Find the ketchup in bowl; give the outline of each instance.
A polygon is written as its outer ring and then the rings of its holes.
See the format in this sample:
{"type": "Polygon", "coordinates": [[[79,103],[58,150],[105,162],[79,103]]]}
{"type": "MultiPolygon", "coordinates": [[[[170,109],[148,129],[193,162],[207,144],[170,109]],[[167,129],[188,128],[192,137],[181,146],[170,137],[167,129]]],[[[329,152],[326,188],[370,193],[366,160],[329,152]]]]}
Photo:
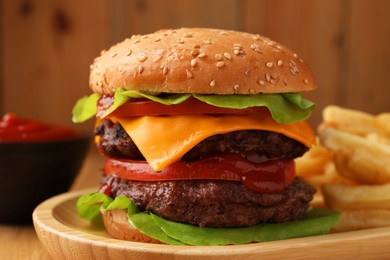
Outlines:
{"type": "Polygon", "coordinates": [[[53,141],[66,140],[80,138],[81,134],[68,127],[58,125],[50,124],[35,120],[17,117],[14,113],[8,113],[3,116],[0,122],[0,142],[38,142],[53,141]]]}
{"type": "Polygon", "coordinates": [[[3,200],[0,204],[0,223],[23,223],[31,222],[31,216],[34,209],[41,202],[55,195],[68,191],[76,177],[82,165],[88,150],[91,139],[89,135],[84,134],[65,126],[49,124],[35,120],[20,118],[12,113],[8,113],[0,119],[0,196],[3,200]]]}

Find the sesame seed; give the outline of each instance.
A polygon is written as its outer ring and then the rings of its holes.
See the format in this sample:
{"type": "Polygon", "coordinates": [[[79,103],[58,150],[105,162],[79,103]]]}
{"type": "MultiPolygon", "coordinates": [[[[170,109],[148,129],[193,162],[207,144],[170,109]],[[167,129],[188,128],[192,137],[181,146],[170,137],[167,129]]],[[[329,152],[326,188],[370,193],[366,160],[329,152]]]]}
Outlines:
{"type": "Polygon", "coordinates": [[[202,53],[200,53],[197,57],[199,58],[203,58],[207,56],[203,51],[202,53]]]}
{"type": "Polygon", "coordinates": [[[222,61],[218,61],[220,62],[217,62],[216,66],[218,67],[216,68],[220,68],[224,66],[226,64],[222,61]]]}
{"type": "Polygon", "coordinates": [[[277,64],[280,68],[283,64],[283,61],[282,60],[278,60],[277,63],[277,64]]]}
{"type": "Polygon", "coordinates": [[[295,75],[299,73],[299,70],[296,64],[293,60],[290,60],[289,65],[290,69],[288,70],[294,75],[295,75]]]}
{"type": "Polygon", "coordinates": [[[287,80],[285,79],[283,79],[283,82],[286,87],[287,85],[287,80]]]}
{"type": "Polygon", "coordinates": [[[273,63],[271,62],[267,62],[266,64],[267,68],[272,68],[273,67],[273,63]]]}
{"type": "Polygon", "coordinates": [[[261,51],[260,47],[256,44],[251,44],[250,48],[255,51],[259,53],[261,53],[261,51]]]}
{"type": "Polygon", "coordinates": [[[271,79],[271,74],[270,73],[266,73],[265,75],[266,81],[270,83],[272,78],[271,79]]]}
{"type": "Polygon", "coordinates": [[[132,50],[130,50],[127,52],[127,56],[130,56],[132,52],[132,50]]]}
{"type": "Polygon", "coordinates": [[[256,91],[252,89],[250,89],[249,92],[251,94],[256,94],[256,91]]]}
{"type": "Polygon", "coordinates": [[[299,58],[299,60],[302,64],[304,62],[302,58],[299,58]]]}
{"type": "Polygon", "coordinates": [[[195,67],[197,63],[198,62],[194,59],[192,59],[191,62],[190,62],[192,67],[195,67]]]}
{"type": "Polygon", "coordinates": [[[266,73],[265,76],[267,82],[273,84],[275,84],[277,79],[278,79],[278,75],[275,73],[266,73]]]}
{"type": "Polygon", "coordinates": [[[144,71],[144,67],[141,65],[139,66],[138,67],[138,71],[140,74],[144,71]]]}
{"type": "Polygon", "coordinates": [[[157,42],[161,41],[161,38],[157,38],[153,41],[157,42]]]}
{"type": "Polygon", "coordinates": [[[196,49],[200,48],[200,45],[199,44],[196,44],[192,47],[196,49]]]}
{"type": "Polygon", "coordinates": [[[143,35],[142,37],[141,35],[141,39],[147,39],[149,37],[147,35],[143,35]]]}
{"type": "Polygon", "coordinates": [[[147,60],[147,57],[144,53],[142,56],[138,58],[139,63],[140,62],[145,62],[143,61],[147,60]]]}
{"type": "Polygon", "coordinates": [[[227,32],[223,31],[220,31],[220,34],[223,35],[227,35],[227,32]]]}
{"type": "Polygon", "coordinates": [[[139,41],[141,40],[137,39],[132,42],[135,44],[141,42],[139,41]]]}
{"type": "Polygon", "coordinates": [[[117,56],[117,53],[113,53],[111,56],[111,58],[115,58],[113,57],[117,56]]]}
{"type": "Polygon", "coordinates": [[[308,84],[309,80],[308,82],[308,79],[304,79],[304,83],[307,84],[308,84]]]}
{"type": "Polygon", "coordinates": [[[215,80],[212,80],[209,85],[212,87],[214,87],[216,84],[215,80]]]}
{"type": "Polygon", "coordinates": [[[179,38],[178,37],[177,41],[179,44],[183,44],[184,42],[184,40],[183,40],[179,38]]]}
{"type": "Polygon", "coordinates": [[[232,58],[230,54],[226,52],[225,51],[224,56],[225,58],[229,60],[233,59],[232,58]]]}
{"type": "Polygon", "coordinates": [[[238,85],[234,85],[233,88],[235,90],[237,90],[241,87],[238,85]]]}
{"type": "Polygon", "coordinates": [[[241,44],[236,43],[232,45],[234,46],[233,54],[234,53],[236,55],[245,54],[245,51],[243,49],[241,44]]]}
{"type": "Polygon", "coordinates": [[[297,58],[299,56],[295,53],[294,52],[293,57],[297,58]]]}
{"type": "Polygon", "coordinates": [[[187,33],[183,35],[185,38],[189,38],[193,37],[193,35],[189,33],[187,33]]]}
{"type": "Polygon", "coordinates": [[[215,54],[215,59],[220,61],[221,59],[222,61],[222,55],[220,54],[215,54]]]}
{"type": "Polygon", "coordinates": [[[294,68],[290,68],[289,71],[292,73],[290,74],[296,75],[297,73],[294,68]]]}
{"type": "Polygon", "coordinates": [[[260,40],[260,35],[254,35],[253,38],[255,40],[260,40]]]}
{"type": "Polygon", "coordinates": [[[206,39],[205,38],[204,43],[209,44],[211,44],[211,40],[210,39],[206,39]]]}
{"type": "Polygon", "coordinates": [[[188,78],[193,78],[193,74],[190,70],[186,70],[187,79],[188,78]]]}
{"type": "Polygon", "coordinates": [[[163,75],[167,75],[168,71],[169,71],[168,67],[164,66],[163,69],[163,75]]]}
{"type": "Polygon", "coordinates": [[[198,56],[199,54],[199,50],[195,49],[191,51],[191,55],[194,56],[198,56]]]}
{"type": "Polygon", "coordinates": [[[256,82],[260,85],[264,85],[266,83],[262,80],[260,80],[256,82]]]}
{"type": "Polygon", "coordinates": [[[244,73],[244,74],[248,76],[250,73],[250,69],[246,69],[244,73]]]}

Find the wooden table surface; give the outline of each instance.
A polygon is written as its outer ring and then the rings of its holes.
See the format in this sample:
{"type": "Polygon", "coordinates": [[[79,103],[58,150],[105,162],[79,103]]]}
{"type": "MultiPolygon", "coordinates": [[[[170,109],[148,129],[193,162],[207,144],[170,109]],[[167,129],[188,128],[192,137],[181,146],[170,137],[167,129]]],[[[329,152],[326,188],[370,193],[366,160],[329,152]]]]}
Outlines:
{"type": "MultiPolygon", "coordinates": [[[[52,259],[40,242],[36,234],[32,224],[18,225],[9,225],[0,223],[0,259],[24,260],[33,259],[45,260],[52,259]]],[[[103,162],[102,158],[92,149],[92,150],[88,155],[84,163],[79,175],[71,188],[72,191],[90,188],[98,186],[100,178],[100,169],[102,168],[103,162]]]]}

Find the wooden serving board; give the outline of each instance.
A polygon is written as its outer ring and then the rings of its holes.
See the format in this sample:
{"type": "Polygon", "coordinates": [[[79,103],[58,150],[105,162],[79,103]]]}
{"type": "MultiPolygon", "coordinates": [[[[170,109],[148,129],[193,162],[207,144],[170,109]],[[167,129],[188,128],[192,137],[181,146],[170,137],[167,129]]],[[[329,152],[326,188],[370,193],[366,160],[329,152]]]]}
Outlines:
{"type": "Polygon", "coordinates": [[[204,260],[215,259],[221,260],[226,259],[279,259],[283,258],[294,259],[328,259],[332,258],[341,259],[390,259],[390,227],[371,229],[294,239],[242,245],[220,246],[182,246],[162,245],[123,241],[111,238],[105,230],[95,228],[77,215],[75,204],[78,196],[91,191],[80,191],[62,194],[47,200],[37,207],[33,214],[33,218],[35,229],[40,240],[51,256],[55,259],[171,259],[180,260],[200,259],[204,260]]]}

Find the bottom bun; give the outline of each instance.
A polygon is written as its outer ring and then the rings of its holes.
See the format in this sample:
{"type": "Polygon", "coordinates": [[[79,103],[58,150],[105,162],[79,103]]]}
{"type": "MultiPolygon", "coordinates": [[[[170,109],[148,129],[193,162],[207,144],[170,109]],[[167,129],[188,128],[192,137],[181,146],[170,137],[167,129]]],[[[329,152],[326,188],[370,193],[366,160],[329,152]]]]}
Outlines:
{"type": "Polygon", "coordinates": [[[103,218],[104,224],[106,229],[111,236],[118,239],[131,241],[138,242],[152,243],[159,244],[163,244],[162,242],[144,234],[134,227],[131,224],[128,220],[127,215],[127,210],[110,210],[108,211],[101,211],[103,218]]]}

